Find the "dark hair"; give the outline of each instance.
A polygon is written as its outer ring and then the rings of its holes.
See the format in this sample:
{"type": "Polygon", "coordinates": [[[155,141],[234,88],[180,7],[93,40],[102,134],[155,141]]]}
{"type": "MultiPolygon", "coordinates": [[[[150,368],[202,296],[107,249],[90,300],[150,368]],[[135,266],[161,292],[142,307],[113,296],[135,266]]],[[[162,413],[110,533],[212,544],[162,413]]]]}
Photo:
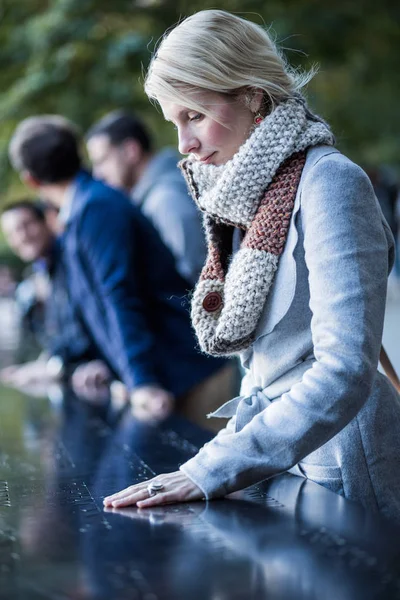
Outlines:
{"type": "Polygon", "coordinates": [[[46,222],[46,217],[44,208],[40,201],[34,201],[27,199],[23,199],[7,204],[1,209],[1,215],[12,211],[21,209],[30,211],[33,216],[38,220],[42,222],[46,222]]]}
{"type": "Polygon", "coordinates": [[[74,125],[62,117],[54,115],[27,118],[19,124],[11,140],[9,148],[10,159],[14,168],[19,171],[27,171],[41,183],[53,183],[64,182],[74,177],[81,167],[81,161],[79,149],[78,135],[74,125]]]}
{"type": "Polygon", "coordinates": [[[124,111],[118,110],[107,114],[90,128],[85,137],[87,141],[95,136],[104,135],[108,137],[112,145],[118,145],[128,139],[134,139],[139,143],[144,152],[150,152],[152,149],[152,143],[150,135],[144,123],[136,116],[124,111]]]}
{"type": "Polygon", "coordinates": [[[45,215],[50,211],[54,211],[58,214],[60,212],[60,208],[55,205],[51,202],[47,200],[41,198],[37,200],[36,199],[35,203],[38,208],[42,210],[45,215]]]}

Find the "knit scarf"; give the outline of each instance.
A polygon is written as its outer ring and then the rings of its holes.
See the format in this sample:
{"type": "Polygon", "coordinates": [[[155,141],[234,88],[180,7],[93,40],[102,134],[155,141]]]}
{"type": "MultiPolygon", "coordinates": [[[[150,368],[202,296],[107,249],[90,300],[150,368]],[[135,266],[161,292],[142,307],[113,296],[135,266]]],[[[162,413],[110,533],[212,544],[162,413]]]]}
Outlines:
{"type": "Polygon", "coordinates": [[[245,350],[254,340],[256,328],[273,281],[280,257],[284,249],[298,186],[305,162],[306,150],[315,145],[335,143],[332,134],[322,119],[310,113],[302,97],[296,96],[278,105],[255,129],[233,157],[222,166],[203,164],[190,158],[181,161],[180,166],[196,204],[205,214],[204,222],[208,245],[208,256],[192,298],[192,321],[202,350],[212,355],[230,355],[245,350]],[[239,250],[232,255],[232,240],[235,227],[243,231],[239,250]]]}

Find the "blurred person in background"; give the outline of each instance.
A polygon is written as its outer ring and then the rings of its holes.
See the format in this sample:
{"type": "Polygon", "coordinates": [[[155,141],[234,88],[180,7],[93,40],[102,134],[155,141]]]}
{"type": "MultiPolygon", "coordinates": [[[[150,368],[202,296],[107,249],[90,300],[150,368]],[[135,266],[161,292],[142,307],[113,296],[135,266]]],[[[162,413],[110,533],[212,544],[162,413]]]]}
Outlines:
{"type": "Polygon", "coordinates": [[[86,135],[88,153],[92,163],[94,176],[117,188],[123,189],[151,221],[174,256],[178,270],[193,286],[197,281],[206,256],[206,247],[201,217],[188,193],[187,186],[177,165],[180,157],[176,150],[168,148],[155,152],[150,134],[145,125],[137,116],[123,111],[114,111],[103,118],[92,127],[86,135]]]}
{"type": "MultiPolygon", "coordinates": [[[[60,252],[60,244],[56,237],[55,230],[59,228],[56,222],[57,210],[40,201],[21,200],[3,207],[1,218],[1,227],[8,245],[21,260],[27,263],[32,263],[33,273],[18,285],[16,292],[16,299],[23,317],[29,325],[39,346],[44,348],[38,359],[24,364],[7,367],[0,372],[0,377],[3,381],[17,385],[26,385],[42,378],[58,379],[63,376],[65,368],[72,369],[79,363],[97,359],[95,347],[91,343],[79,316],[73,309],[69,300],[65,274],[60,252]]],[[[103,371],[110,377],[110,371],[104,364],[103,371]]]]}
{"type": "Polygon", "coordinates": [[[60,208],[60,219],[62,223],[61,250],[70,300],[73,310],[78,312],[97,352],[113,370],[129,390],[131,403],[137,414],[144,418],[157,419],[166,417],[175,407],[197,422],[206,423],[205,414],[229,397],[232,383],[232,368],[224,357],[209,358],[197,350],[187,305],[187,292],[191,285],[176,271],[174,258],[153,226],[125,194],[93,178],[83,167],[79,149],[79,140],[75,127],[61,116],[50,115],[27,118],[17,128],[11,140],[9,149],[11,162],[27,185],[38,192],[43,199],[60,208]]]}

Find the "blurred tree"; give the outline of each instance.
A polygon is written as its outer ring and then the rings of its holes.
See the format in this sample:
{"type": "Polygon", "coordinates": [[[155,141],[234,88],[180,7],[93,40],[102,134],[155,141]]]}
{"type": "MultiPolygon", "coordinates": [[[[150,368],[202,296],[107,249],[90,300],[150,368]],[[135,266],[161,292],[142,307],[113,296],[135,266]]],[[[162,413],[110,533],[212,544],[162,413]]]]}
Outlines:
{"type": "MultiPolygon", "coordinates": [[[[11,174],[6,152],[10,136],[17,123],[26,116],[43,113],[60,113],[75,121],[84,130],[95,120],[109,110],[119,107],[133,108],[141,113],[155,132],[159,144],[174,143],[174,132],[147,100],[142,89],[143,75],[156,42],[165,30],[181,18],[198,10],[216,5],[209,0],[112,0],[0,0],[0,173],[4,198],[21,194],[16,177],[11,174]]],[[[321,71],[310,84],[308,93],[312,106],[331,123],[337,135],[339,147],[356,159],[377,164],[383,161],[397,164],[400,156],[400,115],[397,105],[400,88],[400,71],[397,66],[400,44],[400,6],[392,0],[381,0],[380,4],[372,0],[338,0],[334,3],[323,3],[319,0],[239,0],[220,0],[218,7],[235,12],[259,23],[271,24],[277,40],[287,51],[288,60],[299,67],[308,68],[315,62],[320,63],[321,71]]]]}

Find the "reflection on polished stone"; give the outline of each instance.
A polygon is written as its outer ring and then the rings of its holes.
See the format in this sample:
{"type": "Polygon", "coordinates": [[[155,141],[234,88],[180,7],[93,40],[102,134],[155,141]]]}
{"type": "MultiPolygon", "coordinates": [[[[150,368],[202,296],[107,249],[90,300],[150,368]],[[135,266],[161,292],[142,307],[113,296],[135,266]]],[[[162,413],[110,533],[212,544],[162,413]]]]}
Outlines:
{"type": "Polygon", "coordinates": [[[119,414],[110,407],[107,398],[81,400],[60,389],[53,389],[47,399],[3,389],[0,393],[0,598],[10,600],[30,599],[133,600],[359,600],[400,598],[400,532],[380,518],[369,514],[356,505],[305,479],[286,474],[222,500],[163,507],[149,510],[132,508],[103,510],[102,499],[111,493],[162,472],[172,471],[194,454],[210,435],[175,415],[158,426],[136,422],[128,412],[119,414]]]}

